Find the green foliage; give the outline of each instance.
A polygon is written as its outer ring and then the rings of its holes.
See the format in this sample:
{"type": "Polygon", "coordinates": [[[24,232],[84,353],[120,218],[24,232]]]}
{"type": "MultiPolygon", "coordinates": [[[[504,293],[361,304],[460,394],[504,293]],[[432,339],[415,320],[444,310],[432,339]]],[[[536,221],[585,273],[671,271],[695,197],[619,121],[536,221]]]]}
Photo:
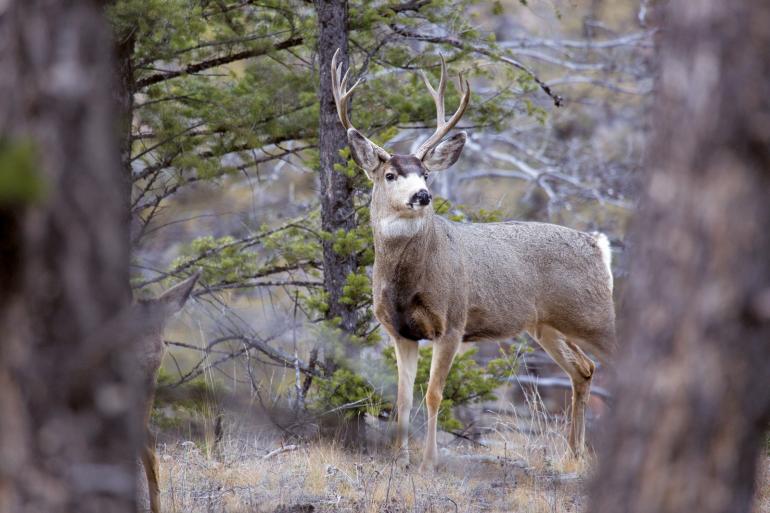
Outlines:
{"type": "Polygon", "coordinates": [[[357,306],[371,303],[372,299],[371,281],[368,275],[363,273],[352,273],[347,276],[345,284],[343,288],[343,296],[340,301],[345,304],[357,306]]]}
{"type": "MultiPolygon", "coordinates": [[[[117,0],[107,9],[119,42],[133,41],[132,67],[135,91],[133,144],[131,150],[135,197],[141,206],[157,206],[192,184],[214,185],[233,181],[235,173],[253,174],[273,156],[298,147],[307,147],[300,153],[302,166],[311,173],[319,168],[316,33],[315,9],[302,0],[263,0],[259,2],[201,2],[197,0],[117,0]],[[164,70],[182,70],[248,52],[252,57],[165,80],[164,70]],[[277,50],[275,45],[294,40],[289,48],[277,50]]],[[[455,40],[502,56],[492,31],[483,32],[473,16],[463,16],[477,0],[434,0],[413,11],[396,12],[385,3],[357,0],[349,2],[351,74],[367,76],[355,93],[350,113],[357,128],[383,147],[398,134],[403,124],[435,124],[434,103],[414,69],[424,69],[436,85],[440,71],[436,51],[443,52],[452,78],[446,90],[446,107],[451,112],[461,99],[455,78],[460,73],[487,81],[493,93],[474,93],[464,119],[472,124],[500,130],[525,108],[527,115],[542,122],[546,112],[527,99],[538,89],[530,75],[455,45],[435,45],[418,54],[411,40],[398,37],[387,28],[396,25],[420,30],[426,23],[445,29],[455,40]]],[[[204,269],[203,283],[241,284],[287,271],[317,282],[323,281],[322,246],[328,240],[337,255],[355,256],[358,266],[346,277],[341,301],[358,309],[359,321],[352,333],[342,333],[339,319],[328,319],[330,294],[321,287],[302,288],[298,297],[304,310],[327,337],[364,348],[379,342],[379,333],[373,325],[371,280],[367,269],[375,261],[368,206],[371,185],[344,149],[336,171],[349,177],[355,190],[355,228],[333,232],[323,230],[317,205],[311,205],[307,216],[290,226],[248,243],[231,236],[195,238],[170,268],[193,262],[204,269]]],[[[318,380],[318,403],[333,407],[334,393],[347,402],[367,397],[368,405],[380,404],[363,377],[349,370],[338,369],[329,381],[318,380]]],[[[467,378],[472,392],[459,383],[447,397],[447,408],[492,392],[484,370],[475,368],[470,357],[459,356],[456,371],[467,378]]],[[[460,222],[491,222],[501,220],[500,211],[472,210],[440,200],[435,203],[439,214],[460,222]]],[[[493,2],[492,14],[503,15],[503,3],[493,2]]],[[[271,218],[261,230],[267,234],[277,221],[271,218]]],[[[451,412],[442,417],[444,423],[452,424],[451,412]]],[[[149,208],[137,209],[143,216],[149,208]]]]}
{"type": "Polygon", "coordinates": [[[460,222],[476,222],[480,223],[499,222],[503,220],[503,214],[499,209],[491,210],[481,209],[474,211],[464,205],[453,205],[447,199],[437,196],[434,202],[434,207],[436,213],[453,221],[460,222]]]}
{"type": "Polygon", "coordinates": [[[266,265],[277,266],[293,266],[305,262],[313,262],[319,260],[322,251],[321,240],[322,234],[317,213],[313,213],[304,223],[288,227],[287,229],[278,231],[266,237],[263,241],[263,248],[270,253],[266,265]]]}
{"type": "Polygon", "coordinates": [[[374,388],[362,375],[345,368],[339,368],[327,379],[316,381],[314,404],[324,412],[339,411],[346,417],[351,418],[366,413],[377,416],[383,408],[387,406],[380,395],[376,393],[374,388]]]}
{"type": "MultiPolygon", "coordinates": [[[[447,378],[438,418],[439,425],[443,430],[451,431],[462,429],[462,424],[452,415],[452,407],[495,399],[494,390],[509,376],[515,374],[518,364],[518,351],[507,355],[503,353],[500,358],[492,360],[486,368],[480,367],[473,357],[479,350],[475,347],[456,356],[447,378]]],[[[418,403],[424,395],[430,374],[432,346],[419,349],[419,359],[415,383],[415,399],[418,403]]],[[[395,371],[397,367],[394,347],[388,347],[382,352],[386,363],[395,371]]]]}
{"type": "Polygon", "coordinates": [[[201,376],[177,387],[172,387],[176,382],[179,376],[173,376],[162,367],[158,374],[155,398],[151,419],[153,423],[162,429],[174,429],[179,428],[189,423],[197,423],[204,421],[210,417],[223,393],[223,386],[201,376]]]}
{"type": "Polygon", "coordinates": [[[19,204],[30,203],[40,199],[44,193],[45,185],[38,167],[35,149],[31,142],[14,142],[0,137],[0,205],[7,204],[19,204]]]}
{"type": "Polygon", "coordinates": [[[501,347],[499,351],[499,357],[490,360],[487,365],[487,373],[499,380],[506,380],[516,375],[519,369],[520,357],[525,354],[531,353],[534,349],[528,344],[524,338],[520,336],[517,343],[512,346],[507,353],[501,347]]]}
{"type": "Polygon", "coordinates": [[[203,280],[208,283],[223,282],[233,283],[253,275],[258,272],[258,268],[254,254],[243,250],[242,245],[237,243],[233,237],[228,236],[216,239],[210,236],[198,237],[186,248],[182,249],[182,255],[172,262],[171,269],[176,268],[186,264],[194,259],[198,260],[195,265],[203,269],[203,280]]]}

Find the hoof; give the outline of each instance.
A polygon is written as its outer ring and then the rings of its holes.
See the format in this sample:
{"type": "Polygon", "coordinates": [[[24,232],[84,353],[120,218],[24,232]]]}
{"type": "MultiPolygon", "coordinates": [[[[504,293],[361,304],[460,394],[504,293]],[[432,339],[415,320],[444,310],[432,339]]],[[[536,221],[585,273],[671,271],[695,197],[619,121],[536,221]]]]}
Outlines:
{"type": "Polygon", "coordinates": [[[437,462],[433,461],[423,461],[420,466],[419,468],[419,472],[422,473],[432,473],[436,471],[437,467],[437,462]]]}
{"type": "Polygon", "coordinates": [[[394,460],[395,464],[398,468],[403,469],[409,468],[410,464],[410,457],[408,449],[400,449],[395,452],[394,456],[394,460]]]}
{"type": "Polygon", "coordinates": [[[586,448],[584,444],[579,444],[581,445],[570,446],[568,450],[569,456],[576,460],[581,460],[585,457],[587,453],[586,448]]]}

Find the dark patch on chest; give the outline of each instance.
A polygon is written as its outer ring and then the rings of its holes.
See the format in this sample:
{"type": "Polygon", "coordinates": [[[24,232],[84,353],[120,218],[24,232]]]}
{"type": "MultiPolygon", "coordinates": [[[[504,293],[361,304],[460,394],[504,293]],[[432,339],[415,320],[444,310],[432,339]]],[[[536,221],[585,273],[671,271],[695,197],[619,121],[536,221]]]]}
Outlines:
{"type": "Polygon", "coordinates": [[[400,176],[405,177],[410,174],[415,174],[422,175],[425,171],[421,161],[412,155],[393,155],[389,161],[391,168],[400,176]]]}
{"type": "Polygon", "coordinates": [[[431,308],[420,293],[407,293],[386,292],[383,296],[377,313],[380,321],[387,325],[405,339],[416,341],[424,339],[434,340],[443,334],[443,323],[440,318],[431,308]]]}

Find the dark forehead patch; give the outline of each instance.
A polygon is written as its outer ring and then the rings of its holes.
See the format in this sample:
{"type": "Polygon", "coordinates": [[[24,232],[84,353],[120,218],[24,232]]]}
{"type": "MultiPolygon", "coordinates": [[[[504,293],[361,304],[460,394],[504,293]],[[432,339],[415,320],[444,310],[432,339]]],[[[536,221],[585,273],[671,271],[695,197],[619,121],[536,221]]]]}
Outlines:
{"type": "Polygon", "coordinates": [[[407,177],[406,176],[411,173],[418,174],[422,174],[424,170],[422,163],[419,159],[411,155],[393,155],[389,161],[389,163],[394,171],[395,171],[401,176],[407,177]]]}

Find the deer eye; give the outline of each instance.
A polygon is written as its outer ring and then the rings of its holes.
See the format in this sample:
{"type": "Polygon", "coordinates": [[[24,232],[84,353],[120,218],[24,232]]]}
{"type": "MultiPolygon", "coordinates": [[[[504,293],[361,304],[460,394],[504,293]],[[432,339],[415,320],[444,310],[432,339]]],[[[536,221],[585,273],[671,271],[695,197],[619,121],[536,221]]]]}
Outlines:
{"type": "Polygon", "coordinates": [[[429,176],[429,174],[427,171],[423,173],[423,177],[427,180],[429,176]]]}
{"type": "Polygon", "coordinates": [[[387,173],[385,176],[386,180],[391,181],[395,180],[396,177],[395,174],[391,173],[387,173]]]}

